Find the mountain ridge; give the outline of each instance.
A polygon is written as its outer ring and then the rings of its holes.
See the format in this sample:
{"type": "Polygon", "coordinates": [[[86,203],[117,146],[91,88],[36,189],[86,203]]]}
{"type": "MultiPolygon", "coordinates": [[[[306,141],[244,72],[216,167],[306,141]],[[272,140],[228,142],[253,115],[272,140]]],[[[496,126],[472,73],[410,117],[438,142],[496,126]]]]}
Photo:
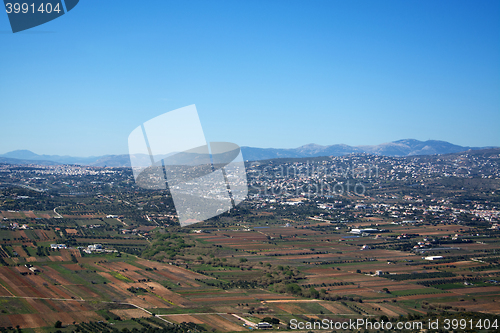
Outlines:
{"type": "MultiPolygon", "coordinates": [[[[295,158],[329,156],[339,156],[356,153],[366,153],[375,155],[392,156],[436,155],[462,152],[462,151],[494,148],[498,147],[473,147],[456,145],[445,141],[435,140],[420,141],[415,139],[404,139],[375,145],[369,145],[351,146],[343,144],[338,144],[325,146],[312,143],[295,148],[261,148],[242,146],[241,150],[244,159],[250,161],[280,158],[295,158]]],[[[130,159],[128,154],[116,155],[108,155],[84,157],[78,157],[54,155],[39,155],[28,150],[16,150],[0,155],[0,163],[15,164],[38,164],[47,165],[70,164],[94,166],[125,167],[130,167],[130,159]]],[[[133,157],[140,158],[145,158],[149,159],[149,156],[137,154],[133,157]]]]}

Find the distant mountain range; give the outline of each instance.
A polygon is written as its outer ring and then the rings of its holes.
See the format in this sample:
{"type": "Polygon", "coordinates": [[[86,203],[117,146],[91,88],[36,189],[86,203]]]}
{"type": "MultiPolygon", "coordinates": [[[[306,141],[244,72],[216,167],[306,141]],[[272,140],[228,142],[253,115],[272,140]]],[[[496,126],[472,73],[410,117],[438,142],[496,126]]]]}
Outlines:
{"type": "MultiPolygon", "coordinates": [[[[407,139],[376,145],[352,146],[341,144],[327,146],[323,146],[315,144],[309,144],[297,148],[287,149],[244,147],[240,148],[244,159],[250,161],[280,158],[297,158],[327,156],[339,156],[356,153],[364,153],[387,156],[402,156],[425,155],[444,154],[455,153],[464,151],[491,148],[496,147],[466,147],[452,144],[448,142],[435,140],[422,141],[411,139],[407,139]]],[[[128,154],[122,155],[111,155],[84,157],[79,157],[52,155],[39,155],[28,150],[17,150],[1,155],[0,156],[0,163],[15,164],[33,164],[50,165],[71,164],[97,166],[122,167],[130,167],[130,158],[128,154]]],[[[135,158],[142,159],[149,159],[149,156],[134,155],[135,158]]]]}
{"type": "Polygon", "coordinates": [[[376,155],[391,156],[401,156],[424,155],[445,154],[454,153],[469,150],[485,149],[495,147],[466,147],[452,144],[448,142],[435,140],[421,141],[413,139],[405,139],[392,142],[375,145],[352,146],[341,144],[326,146],[311,144],[305,145],[298,148],[288,149],[260,148],[242,147],[243,157],[247,160],[259,160],[277,158],[294,158],[307,157],[330,156],[340,156],[355,153],[367,153],[376,155]]]}

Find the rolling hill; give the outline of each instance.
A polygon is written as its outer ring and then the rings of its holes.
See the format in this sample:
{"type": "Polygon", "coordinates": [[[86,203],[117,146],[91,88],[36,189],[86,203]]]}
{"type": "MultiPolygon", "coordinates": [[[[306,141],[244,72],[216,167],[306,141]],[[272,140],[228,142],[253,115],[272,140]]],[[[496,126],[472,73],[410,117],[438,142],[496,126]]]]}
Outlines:
{"type": "MultiPolygon", "coordinates": [[[[309,144],[296,148],[287,149],[271,148],[241,147],[242,154],[245,160],[251,161],[268,159],[283,158],[297,158],[327,156],[339,156],[356,153],[364,153],[387,156],[403,156],[424,155],[447,154],[471,150],[485,149],[495,147],[472,147],[455,145],[448,142],[435,140],[421,141],[413,139],[405,139],[392,142],[375,145],[351,146],[343,144],[324,146],[313,144],[309,144]]],[[[78,157],[54,155],[39,155],[28,150],[17,150],[0,155],[0,163],[15,164],[40,164],[44,165],[71,164],[97,166],[126,167],[130,167],[130,159],[128,154],[84,157],[78,157]]],[[[136,156],[136,158],[150,158],[146,156],[136,156]]]]}

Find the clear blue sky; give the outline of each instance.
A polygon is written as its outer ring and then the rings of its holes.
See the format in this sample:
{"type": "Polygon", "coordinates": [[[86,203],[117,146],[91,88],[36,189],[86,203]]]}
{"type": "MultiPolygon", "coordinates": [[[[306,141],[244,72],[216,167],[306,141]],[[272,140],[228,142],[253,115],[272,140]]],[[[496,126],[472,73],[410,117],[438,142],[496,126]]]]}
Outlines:
{"type": "Polygon", "coordinates": [[[127,153],[127,137],[140,124],[167,111],[196,103],[207,141],[232,141],[242,146],[290,148],[312,143],[326,145],[342,143],[352,145],[377,144],[406,138],[443,140],[466,146],[500,146],[500,1],[382,1],[286,0],[172,1],[82,0],[72,11],[55,20],[24,32],[12,34],[6,14],[0,14],[0,113],[1,117],[0,154],[17,149],[28,149],[37,153],[82,156],[127,153]]]}

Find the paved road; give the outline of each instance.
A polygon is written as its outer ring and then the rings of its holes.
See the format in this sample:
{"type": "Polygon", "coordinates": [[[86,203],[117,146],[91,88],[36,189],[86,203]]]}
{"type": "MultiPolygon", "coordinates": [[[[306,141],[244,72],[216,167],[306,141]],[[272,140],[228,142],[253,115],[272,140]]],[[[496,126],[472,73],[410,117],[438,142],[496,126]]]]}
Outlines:
{"type": "Polygon", "coordinates": [[[55,207],[54,210],[53,210],[56,215],[55,218],[63,218],[63,216],[59,214],[56,210],[57,208],[64,207],[62,206],[57,206],[59,207],[55,207]]]}
{"type": "Polygon", "coordinates": [[[254,327],[258,326],[254,323],[250,321],[235,314],[233,314],[231,315],[239,319],[240,320],[241,320],[248,326],[254,327]]]}

